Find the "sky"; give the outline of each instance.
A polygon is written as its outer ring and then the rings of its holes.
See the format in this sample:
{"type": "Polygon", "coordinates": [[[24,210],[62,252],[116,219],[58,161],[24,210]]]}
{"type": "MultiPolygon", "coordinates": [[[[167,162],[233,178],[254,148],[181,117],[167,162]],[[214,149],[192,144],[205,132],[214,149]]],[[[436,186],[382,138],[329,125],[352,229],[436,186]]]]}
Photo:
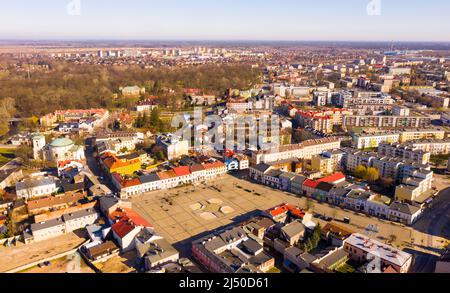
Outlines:
{"type": "Polygon", "coordinates": [[[306,41],[440,41],[450,42],[450,1],[446,0],[0,0],[0,39],[7,40],[189,40],[237,40],[306,41]],[[77,10],[77,1],[82,5],[77,10]]]}

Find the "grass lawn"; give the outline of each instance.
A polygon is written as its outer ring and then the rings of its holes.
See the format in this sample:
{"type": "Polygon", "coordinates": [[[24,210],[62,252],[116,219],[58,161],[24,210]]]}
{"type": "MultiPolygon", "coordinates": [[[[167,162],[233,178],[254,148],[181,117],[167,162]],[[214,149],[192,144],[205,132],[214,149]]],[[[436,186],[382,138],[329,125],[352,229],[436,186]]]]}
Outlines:
{"type": "Polygon", "coordinates": [[[6,164],[15,158],[14,149],[0,149],[0,167],[6,164]]]}
{"type": "Polygon", "coordinates": [[[347,263],[344,264],[336,269],[337,272],[342,273],[353,273],[357,270],[354,267],[347,263]]]}

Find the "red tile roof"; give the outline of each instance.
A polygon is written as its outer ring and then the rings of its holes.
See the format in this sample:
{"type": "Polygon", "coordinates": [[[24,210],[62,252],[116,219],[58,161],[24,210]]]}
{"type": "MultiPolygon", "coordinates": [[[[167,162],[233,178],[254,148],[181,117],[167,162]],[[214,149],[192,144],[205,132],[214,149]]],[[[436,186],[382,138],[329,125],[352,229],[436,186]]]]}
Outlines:
{"type": "Polygon", "coordinates": [[[181,166],[183,167],[178,167],[173,169],[173,170],[175,173],[177,177],[186,176],[190,175],[191,173],[190,168],[187,166],[181,166]]]}
{"type": "Polygon", "coordinates": [[[339,172],[334,174],[323,178],[317,181],[318,182],[324,182],[331,183],[343,180],[347,179],[346,178],[346,176],[341,172],[339,172]]]}
{"type": "Polygon", "coordinates": [[[118,237],[123,238],[136,228],[136,224],[135,226],[133,222],[125,221],[127,220],[121,220],[113,225],[112,228],[112,229],[114,232],[118,237]]]}
{"type": "Polygon", "coordinates": [[[318,186],[320,182],[311,180],[309,179],[308,179],[304,181],[303,186],[306,187],[312,188],[314,189],[318,187],[316,186],[318,186]]]}
{"type": "Polygon", "coordinates": [[[166,171],[157,173],[158,177],[162,180],[170,179],[173,178],[177,177],[177,176],[173,170],[169,170],[171,171],[166,171]]]}
{"type": "Polygon", "coordinates": [[[216,162],[205,164],[203,165],[205,169],[208,169],[221,168],[225,167],[225,164],[219,161],[216,161],[216,162]]]}
{"type": "Polygon", "coordinates": [[[268,211],[268,212],[272,217],[276,217],[280,215],[285,214],[289,212],[291,212],[292,215],[299,218],[303,218],[305,214],[304,211],[297,207],[293,205],[289,204],[285,204],[278,206],[268,211]]]}
{"type": "Polygon", "coordinates": [[[133,222],[134,224],[138,226],[149,227],[154,227],[136,212],[135,211],[131,209],[120,208],[109,214],[110,219],[114,221],[119,221],[119,222],[124,220],[133,222]]]}

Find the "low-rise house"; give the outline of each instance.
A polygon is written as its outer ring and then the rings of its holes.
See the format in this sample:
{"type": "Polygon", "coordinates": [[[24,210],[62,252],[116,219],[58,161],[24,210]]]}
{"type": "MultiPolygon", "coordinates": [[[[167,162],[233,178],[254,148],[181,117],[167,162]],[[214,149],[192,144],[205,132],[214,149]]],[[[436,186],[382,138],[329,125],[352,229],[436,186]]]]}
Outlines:
{"type": "Polygon", "coordinates": [[[306,229],[300,220],[296,220],[287,224],[280,229],[280,234],[278,238],[274,239],[274,246],[275,250],[284,255],[286,249],[290,247],[295,246],[301,241],[303,241],[305,234],[306,229]]]}
{"type": "Polygon", "coordinates": [[[32,241],[37,241],[35,242],[46,240],[66,234],[85,227],[91,225],[97,221],[99,216],[96,210],[92,208],[88,208],[90,209],[83,210],[73,213],[65,214],[61,217],[43,222],[31,224],[30,230],[31,234],[26,231],[24,234],[25,242],[28,243],[32,241]]]}
{"type": "Polygon", "coordinates": [[[119,248],[114,242],[110,241],[105,241],[107,242],[97,243],[93,243],[96,245],[91,246],[88,248],[86,248],[86,253],[89,259],[95,262],[101,261],[109,258],[110,257],[118,254],[120,250],[119,248]]]}
{"type": "Polygon", "coordinates": [[[152,225],[149,223],[133,210],[131,209],[118,208],[118,209],[109,215],[110,219],[115,223],[112,226],[113,237],[117,242],[123,251],[129,251],[135,248],[135,243],[134,238],[145,228],[152,228],[152,225]]]}
{"type": "Polygon", "coordinates": [[[406,203],[398,202],[394,202],[390,207],[388,216],[389,220],[402,223],[408,225],[412,225],[419,219],[423,212],[423,210],[419,207],[414,206],[406,203]]]}
{"type": "Polygon", "coordinates": [[[372,197],[368,199],[365,205],[365,213],[371,216],[375,216],[375,217],[383,219],[387,219],[389,214],[389,208],[391,201],[391,199],[384,196],[374,195],[372,197]]]}
{"type": "Polygon", "coordinates": [[[267,164],[263,164],[260,164],[250,167],[249,172],[249,177],[257,182],[262,182],[264,174],[273,169],[273,167],[267,164]]]}
{"type": "Polygon", "coordinates": [[[266,185],[273,188],[278,189],[280,188],[280,180],[279,176],[283,174],[283,172],[279,170],[270,170],[264,174],[262,180],[262,184],[266,185]]]}
{"type": "Polygon", "coordinates": [[[349,255],[350,259],[360,263],[365,263],[370,262],[375,264],[375,267],[368,268],[373,272],[383,272],[386,268],[391,267],[398,273],[408,273],[411,267],[413,259],[412,255],[388,245],[382,243],[361,234],[355,233],[344,241],[344,249],[349,255]],[[377,260],[374,263],[373,260],[377,260]]]}
{"type": "Polygon", "coordinates": [[[15,185],[15,183],[23,178],[23,174],[22,169],[18,168],[20,169],[9,169],[4,171],[0,171],[0,189],[4,189],[11,186],[15,185]]]}
{"type": "Polygon", "coordinates": [[[320,258],[314,261],[311,265],[313,268],[313,270],[319,273],[334,273],[336,269],[346,263],[349,259],[349,255],[343,247],[339,247],[320,258]]]}
{"type": "Polygon", "coordinates": [[[297,195],[303,195],[303,186],[304,182],[308,179],[306,177],[298,175],[296,175],[292,180],[290,183],[290,192],[297,195]]]}
{"type": "Polygon", "coordinates": [[[192,253],[196,260],[211,272],[216,273],[266,272],[273,268],[275,264],[274,258],[265,252],[262,244],[254,239],[252,234],[248,234],[241,226],[237,226],[231,229],[222,231],[215,234],[204,237],[192,243],[192,253]]]}
{"type": "Polygon", "coordinates": [[[155,100],[155,97],[154,97],[152,98],[151,98],[138,102],[136,106],[136,111],[139,112],[148,112],[153,111],[153,110],[158,108],[158,105],[155,100]]]}
{"type": "Polygon", "coordinates": [[[297,273],[302,271],[302,270],[311,268],[312,263],[317,260],[317,257],[303,251],[296,247],[290,247],[285,250],[284,255],[283,267],[291,273],[297,273]]]}
{"type": "Polygon", "coordinates": [[[291,191],[292,187],[292,182],[296,176],[295,174],[291,173],[284,173],[279,176],[280,189],[284,191],[291,191]]]}
{"type": "Polygon", "coordinates": [[[135,246],[139,257],[143,260],[145,267],[146,271],[149,271],[155,269],[160,266],[169,263],[174,263],[178,262],[179,258],[179,252],[165,239],[153,230],[155,229],[145,228],[136,236],[135,241],[135,246]]]}
{"type": "Polygon", "coordinates": [[[292,219],[294,220],[297,219],[303,219],[305,212],[299,208],[293,205],[289,204],[282,204],[264,212],[263,215],[273,220],[274,222],[279,223],[285,223],[292,219]]]}
{"type": "Polygon", "coordinates": [[[29,215],[35,215],[47,212],[56,210],[65,209],[74,204],[85,198],[86,195],[82,192],[77,193],[66,194],[59,196],[51,196],[34,200],[30,200],[26,203],[29,215]]]}
{"type": "Polygon", "coordinates": [[[18,198],[29,199],[36,197],[40,197],[53,194],[58,192],[59,188],[57,185],[57,179],[52,176],[43,175],[45,176],[35,176],[27,178],[17,182],[16,187],[16,193],[18,198]]]}
{"type": "Polygon", "coordinates": [[[66,214],[63,215],[63,220],[65,224],[66,233],[69,233],[93,224],[98,220],[99,216],[98,212],[93,208],[89,209],[88,209],[66,214]]]}

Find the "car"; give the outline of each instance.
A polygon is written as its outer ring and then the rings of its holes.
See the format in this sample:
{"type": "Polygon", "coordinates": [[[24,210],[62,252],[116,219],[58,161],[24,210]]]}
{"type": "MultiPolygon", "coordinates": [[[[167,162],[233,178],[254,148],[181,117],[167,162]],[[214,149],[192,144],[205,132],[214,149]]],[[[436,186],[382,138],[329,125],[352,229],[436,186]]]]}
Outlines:
{"type": "Polygon", "coordinates": [[[327,222],[331,222],[333,220],[332,217],[330,217],[326,216],[324,220],[327,222]]]}
{"type": "Polygon", "coordinates": [[[351,223],[351,219],[347,217],[346,216],[343,220],[344,223],[349,224],[351,223]]]}
{"type": "Polygon", "coordinates": [[[47,261],[45,262],[44,263],[45,266],[50,266],[51,264],[51,262],[49,261],[47,261]]]}

